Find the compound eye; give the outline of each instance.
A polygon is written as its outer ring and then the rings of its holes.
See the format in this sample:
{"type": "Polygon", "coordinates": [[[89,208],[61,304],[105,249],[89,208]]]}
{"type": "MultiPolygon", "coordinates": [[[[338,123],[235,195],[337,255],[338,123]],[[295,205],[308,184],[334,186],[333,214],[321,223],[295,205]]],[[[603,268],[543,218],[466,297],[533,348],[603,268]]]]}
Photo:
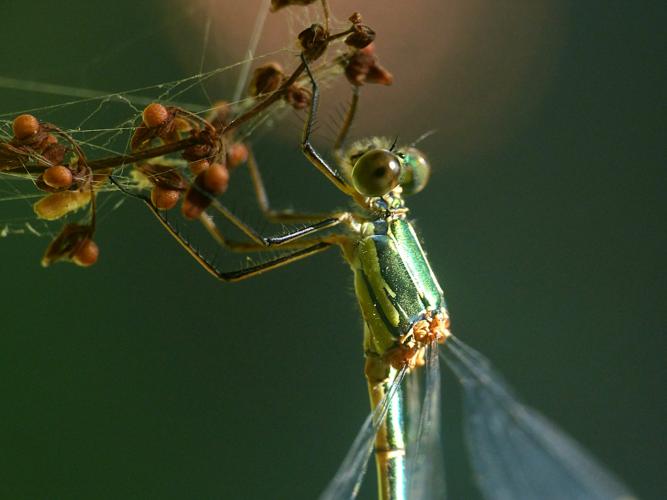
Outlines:
{"type": "Polygon", "coordinates": [[[400,184],[403,189],[403,194],[408,195],[414,194],[422,190],[426,185],[430,176],[430,164],[424,155],[417,149],[410,147],[403,151],[398,152],[402,153],[403,165],[400,177],[400,184]]]}
{"type": "Polygon", "coordinates": [[[398,185],[399,178],[401,171],[401,166],[400,159],[393,153],[384,149],[375,149],[365,153],[358,159],[353,168],[352,173],[352,179],[355,189],[364,196],[373,197],[382,196],[388,193],[398,185]]]}

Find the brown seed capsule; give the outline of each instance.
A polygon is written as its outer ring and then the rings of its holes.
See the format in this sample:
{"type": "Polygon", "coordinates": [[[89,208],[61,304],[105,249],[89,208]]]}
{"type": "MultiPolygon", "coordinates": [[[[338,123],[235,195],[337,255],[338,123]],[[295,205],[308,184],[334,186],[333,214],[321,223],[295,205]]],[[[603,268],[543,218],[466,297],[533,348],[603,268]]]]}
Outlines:
{"type": "Polygon", "coordinates": [[[149,128],[153,128],[158,127],[162,125],[167,121],[169,117],[169,113],[165,106],[161,104],[157,103],[150,103],[143,111],[142,116],[144,124],[149,128]]]}
{"type": "Polygon", "coordinates": [[[371,43],[362,49],[355,52],[349,59],[345,67],[345,73],[346,77],[351,84],[359,87],[365,83],[375,83],[389,85],[393,82],[393,78],[392,74],[379,64],[375,52],[374,45],[371,43]]]}
{"type": "Polygon", "coordinates": [[[151,201],[155,207],[161,210],[168,210],[174,207],[178,203],[180,196],[180,191],[171,189],[166,189],[158,186],[154,186],[151,192],[151,201]]]}
{"type": "Polygon", "coordinates": [[[13,122],[12,126],[15,137],[20,140],[24,140],[30,138],[38,132],[40,127],[39,121],[33,116],[29,114],[23,114],[16,117],[13,122]]]}
{"type": "Polygon", "coordinates": [[[209,167],[209,163],[208,160],[204,159],[200,159],[200,160],[191,161],[189,164],[190,171],[195,175],[198,175],[209,167]]]}
{"type": "Polygon", "coordinates": [[[314,24],[299,33],[298,38],[303,50],[304,55],[309,61],[313,61],[319,58],[326,50],[328,43],[328,33],[322,25],[318,24],[314,24]]]}
{"type": "Polygon", "coordinates": [[[218,195],[224,193],[228,187],[229,177],[229,173],[226,167],[219,163],[213,163],[201,174],[202,176],[201,186],[213,195],[218,195]]]}
{"type": "Polygon", "coordinates": [[[312,99],[312,94],[310,89],[293,84],[287,90],[285,95],[285,99],[294,109],[299,110],[303,109],[309,106],[312,99]]]}
{"type": "Polygon", "coordinates": [[[246,162],[249,155],[248,148],[241,142],[230,145],[227,151],[227,163],[229,168],[235,168],[241,164],[246,162]]]}
{"type": "Polygon", "coordinates": [[[279,89],[285,78],[285,74],[282,68],[278,63],[272,62],[255,69],[249,87],[249,95],[254,97],[263,94],[273,92],[279,89]]]}
{"type": "MultiPolygon", "coordinates": [[[[199,204],[193,198],[190,194],[196,192],[193,190],[187,192],[188,193],[182,203],[181,208],[182,215],[187,219],[192,220],[198,218],[202,214],[206,207],[199,204]]],[[[194,198],[198,198],[195,194],[194,198]]]]}
{"type": "Polygon", "coordinates": [[[374,30],[366,25],[360,24],[355,24],[353,28],[354,30],[345,40],[346,44],[355,48],[361,49],[366,47],[374,41],[376,35],[374,30]]]}
{"type": "Polygon", "coordinates": [[[369,69],[365,79],[366,83],[389,85],[393,84],[393,75],[376,61],[369,69]]]}
{"type": "Polygon", "coordinates": [[[50,187],[58,189],[67,189],[73,184],[73,175],[70,169],[61,165],[56,166],[52,166],[46,169],[43,174],[43,181],[50,187]]]}
{"type": "Polygon", "coordinates": [[[99,254],[99,246],[91,239],[85,239],[80,244],[72,256],[72,262],[79,266],[86,267],[93,265],[98,260],[99,254]]]}

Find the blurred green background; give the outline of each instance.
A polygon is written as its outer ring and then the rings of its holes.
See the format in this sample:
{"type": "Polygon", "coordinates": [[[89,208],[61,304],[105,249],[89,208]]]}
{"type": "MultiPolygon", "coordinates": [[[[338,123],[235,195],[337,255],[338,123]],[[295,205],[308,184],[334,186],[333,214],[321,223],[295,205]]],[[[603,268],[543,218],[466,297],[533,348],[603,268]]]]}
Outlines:
{"type": "MultiPolygon", "coordinates": [[[[528,2],[515,2],[499,17],[484,14],[499,7],[477,1],[465,58],[448,44],[430,84],[415,90],[421,70],[407,54],[391,58],[405,44],[436,53],[445,34],[405,22],[405,33],[384,29],[379,10],[391,11],[402,2],[357,7],[378,32],[378,47],[397,80],[391,88],[363,89],[373,105],[362,105],[358,134],[389,134],[410,140],[433,127],[439,131],[421,145],[436,168],[429,188],[410,203],[433,265],[444,284],[457,335],[490,357],[523,398],[572,434],[644,498],[665,498],[665,253],[665,5],[658,2],[561,2],[536,30],[550,35],[517,55],[532,60],[498,114],[479,103],[518,73],[493,41],[517,38],[517,26],[533,25],[528,2]]],[[[346,266],[335,250],[245,283],[221,286],[196,266],[140,204],[128,201],[116,210],[106,207],[96,236],[102,252],[99,263],[87,271],[63,264],[44,270],[38,263],[48,240],[24,235],[0,239],[2,291],[0,306],[0,498],[314,498],[334,473],[368,410],[362,373],[361,326],[346,266]]],[[[2,2],[1,76],[114,92],[185,77],[198,71],[206,14],[192,2],[2,2]]],[[[286,135],[266,131],[255,145],[277,204],[322,209],[346,203],[298,155],[299,117],[287,119],[286,135]]],[[[459,394],[450,372],[445,372],[444,418],[450,499],[477,499],[462,450],[459,394]]],[[[72,99],[0,88],[0,114],[72,99]]],[[[0,221],[32,213],[28,203],[0,204],[0,221]]],[[[426,6],[429,17],[446,20],[456,3],[426,6]]],[[[343,20],[349,13],[332,1],[332,7],[343,20]]],[[[225,65],[241,56],[216,54],[225,65]]],[[[228,81],[216,97],[228,95],[234,84],[228,81]]],[[[208,69],[217,58],[207,55],[208,69]]]]}

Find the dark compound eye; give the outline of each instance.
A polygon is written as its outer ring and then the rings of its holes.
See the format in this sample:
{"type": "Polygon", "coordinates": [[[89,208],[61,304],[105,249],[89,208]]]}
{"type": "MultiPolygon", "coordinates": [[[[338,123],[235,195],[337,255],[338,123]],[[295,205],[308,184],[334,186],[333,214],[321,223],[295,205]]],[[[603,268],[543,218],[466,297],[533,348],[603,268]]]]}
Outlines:
{"type": "Polygon", "coordinates": [[[411,147],[398,153],[401,154],[403,167],[400,177],[400,183],[403,190],[403,194],[408,195],[414,194],[422,190],[426,185],[430,176],[430,166],[424,155],[417,149],[411,147]]]}
{"type": "Polygon", "coordinates": [[[382,196],[388,193],[398,185],[399,178],[401,171],[401,164],[399,159],[396,154],[384,149],[374,149],[363,154],[356,162],[352,171],[352,178],[355,189],[363,195],[371,197],[382,196]]]}

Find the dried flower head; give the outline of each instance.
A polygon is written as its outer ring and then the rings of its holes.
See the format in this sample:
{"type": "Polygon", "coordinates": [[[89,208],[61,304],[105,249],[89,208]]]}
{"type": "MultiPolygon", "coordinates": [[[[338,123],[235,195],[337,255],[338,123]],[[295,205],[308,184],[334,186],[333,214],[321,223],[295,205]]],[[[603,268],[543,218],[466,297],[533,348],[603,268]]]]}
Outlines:
{"type": "Polygon", "coordinates": [[[279,89],[286,77],[281,65],[275,62],[272,62],[255,69],[249,85],[249,95],[254,97],[273,92],[279,89]]]}
{"type": "Polygon", "coordinates": [[[326,50],[328,43],[328,33],[322,25],[318,24],[313,24],[308,28],[299,33],[298,38],[304,55],[308,61],[313,61],[319,58],[326,50]]]}
{"type": "Polygon", "coordinates": [[[353,85],[360,86],[366,83],[371,83],[390,85],[393,81],[393,75],[387,70],[379,64],[377,57],[374,52],[374,45],[370,44],[364,48],[356,51],[349,58],[345,67],[345,74],[349,82],[353,85]]]}
{"type": "Polygon", "coordinates": [[[303,87],[294,84],[289,87],[285,95],[285,99],[294,109],[298,110],[303,109],[309,106],[311,102],[312,98],[312,93],[310,89],[303,87]]]}
{"type": "Polygon", "coordinates": [[[376,34],[369,26],[358,23],[353,24],[353,32],[345,38],[345,43],[350,46],[358,49],[362,49],[366,47],[374,41],[376,34]]]}
{"type": "Polygon", "coordinates": [[[49,245],[41,261],[42,266],[46,267],[55,262],[62,261],[73,261],[80,265],[88,266],[95,262],[99,253],[99,250],[92,240],[93,227],[89,225],[67,224],[49,245]]]}

